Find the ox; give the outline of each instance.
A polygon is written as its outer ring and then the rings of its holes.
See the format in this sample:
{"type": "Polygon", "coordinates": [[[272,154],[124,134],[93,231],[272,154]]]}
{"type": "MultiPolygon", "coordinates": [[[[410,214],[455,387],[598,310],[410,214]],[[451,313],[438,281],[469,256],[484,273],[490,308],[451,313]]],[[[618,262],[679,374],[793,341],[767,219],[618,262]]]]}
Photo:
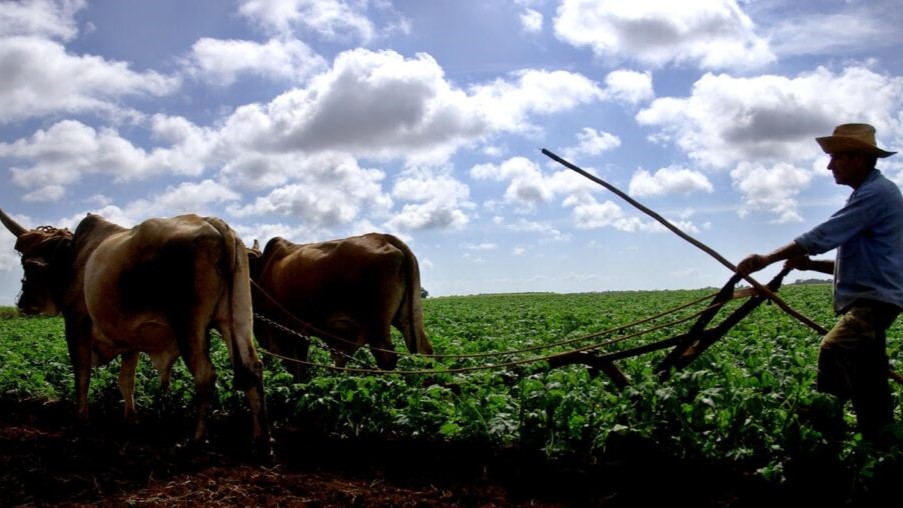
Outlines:
{"type": "MultiPolygon", "coordinates": [[[[387,370],[395,368],[398,359],[390,338],[390,325],[394,325],[402,334],[409,353],[432,354],[432,347],[423,328],[419,266],[416,258],[406,244],[392,235],[371,233],[360,236],[324,242],[298,245],[279,237],[271,239],[261,254],[257,245],[248,251],[252,282],[256,286],[252,292],[255,312],[278,321],[290,328],[297,329],[299,319],[314,328],[305,330],[313,335],[319,335],[331,345],[335,365],[344,366],[348,357],[360,347],[369,344],[379,367],[387,370]]],[[[279,355],[307,361],[309,343],[301,337],[292,335],[255,319],[255,335],[262,346],[279,355]]],[[[288,361],[285,366],[297,378],[303,377],[307,372],[306,365],[288,361]]]]}
{"type": "Polygon", "coordinates": [[[269,455],[270,441],[263,390],[262,367],[254,347],[252,333],[253,320],[246,248],[234,231],[219,219],[185,215],[167,219],[150,219],[129,230],[109,222],[97,215],[88,214],[73,232],[46,227],[30,230],[22,227],[0,210],[0,221],[17,237],[15,249],[20,252],[25,276],[17,306],[26,314],[63,315],[69,355],[74,367],[78,424],[85,425],[88,419],[88,390],[92,365],[104,365],[121,354],[120,389],[124,398],[126,421],[134,421],[134,381],[139,352],[147,353],[160,374],[164,389],[168,383],[171,368],[180,355],[195,379],[197,414],[194,442],[203,441],[215,388],[215,371],[209,356],[208,330],[217,329],[227,344],[232,361],[235,387],[246,392],[253,419],[255,451],[269,455]]]}

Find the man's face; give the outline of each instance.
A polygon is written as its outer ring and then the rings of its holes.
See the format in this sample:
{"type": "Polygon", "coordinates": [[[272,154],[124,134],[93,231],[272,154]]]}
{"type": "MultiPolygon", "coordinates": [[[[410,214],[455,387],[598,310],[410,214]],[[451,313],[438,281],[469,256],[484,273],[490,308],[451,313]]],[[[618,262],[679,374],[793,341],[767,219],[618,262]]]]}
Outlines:
{"type": "Polygon", "coordinates": [[[860,154],[848,152],[832,153],[827,169],[832,171],[835,181],[839,185],[847,185],[856,188],[865,178],[871,168],[868,165],[864,156],[860,154]]]}

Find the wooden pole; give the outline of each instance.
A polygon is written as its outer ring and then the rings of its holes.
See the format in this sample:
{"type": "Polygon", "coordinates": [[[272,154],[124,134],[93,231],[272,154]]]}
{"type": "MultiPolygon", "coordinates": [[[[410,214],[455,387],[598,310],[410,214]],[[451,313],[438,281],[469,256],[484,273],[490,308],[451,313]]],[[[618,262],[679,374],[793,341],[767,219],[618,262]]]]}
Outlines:
{"type": "MultiPolygon", "coordinates": [[[[707,253],[733,272],[736,273],[736,266],[731,263],[717,252],[703,243],[688,235],[655,212],[635,200],[625,193],[610,184],[563,159],[543,147],[542,153],[559,163],[604,187],[648,215],[685,240],[707,253]]],[[[773,292],[748,275],[743,278],[759,291],[786,312],[821,335],[827,334],[827,330],[792,308],[773,292]]]]}

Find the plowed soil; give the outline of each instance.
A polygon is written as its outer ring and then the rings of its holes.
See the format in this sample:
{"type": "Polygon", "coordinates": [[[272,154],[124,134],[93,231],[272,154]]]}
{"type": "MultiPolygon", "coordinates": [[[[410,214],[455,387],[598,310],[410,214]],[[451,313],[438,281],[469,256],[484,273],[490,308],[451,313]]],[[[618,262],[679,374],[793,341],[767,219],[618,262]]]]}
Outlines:
{"type": "MultiPolygon", "coordinates": [[[[625,443],[603,460],[556,461],[487,445],[452,445],[420,441],[340,440],[284,425],[274,427],[275,459],[261,462],[250,455],[249,430],[240,422],[213,420],[208,444],[184,447],[193,426],[189,417],[157,419],[150,417],[134,426],[124,426],[115,414],[94,414],[88,429],[73,428],[73,406],[63,401],[0,402],[0,506],[268,506],[356,507],[537,506],[756,506],[797,497],[793,492],[766,485],[752,473],[675,461],[640,443],[625,443]]],[[[799,490],[800,500],[826,499],[807,487],[799,490]]],[[[813,488],[826,479],[813,475],[813,488]]]]}

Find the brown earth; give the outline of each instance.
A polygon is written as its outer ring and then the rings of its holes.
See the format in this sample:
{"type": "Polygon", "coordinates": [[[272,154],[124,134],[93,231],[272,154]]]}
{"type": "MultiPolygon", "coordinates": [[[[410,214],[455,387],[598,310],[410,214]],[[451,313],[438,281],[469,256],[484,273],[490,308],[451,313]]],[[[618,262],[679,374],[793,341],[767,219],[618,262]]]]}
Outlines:
{"type": "MultiPolygon", "coordinates": [[[[263,465],[249,456],[249,431],[242,424],[220,419],[211,423],[211,441],[201,448],[181,446],[193,426],[188,416],[175,421],[149,418],[133,427],[123,426],[115,414],[94,414],[90,427],[77,431],[72,426],[73,406],[64,402],[0,402],[0,506],[231,506],[391,507],[609,506],[755,506],[796,497],[790,492],[769,487],[750,473],[671,460],[642,443],[625,443],[604,460],[557,461],[485,445],[453,445],[420,441],[390,442],[339,440],[284,426],[274,429],[276,459],[263,465]]],[[[802,489],[802,498],[813,500],[812,490],[802,489]]]]}

